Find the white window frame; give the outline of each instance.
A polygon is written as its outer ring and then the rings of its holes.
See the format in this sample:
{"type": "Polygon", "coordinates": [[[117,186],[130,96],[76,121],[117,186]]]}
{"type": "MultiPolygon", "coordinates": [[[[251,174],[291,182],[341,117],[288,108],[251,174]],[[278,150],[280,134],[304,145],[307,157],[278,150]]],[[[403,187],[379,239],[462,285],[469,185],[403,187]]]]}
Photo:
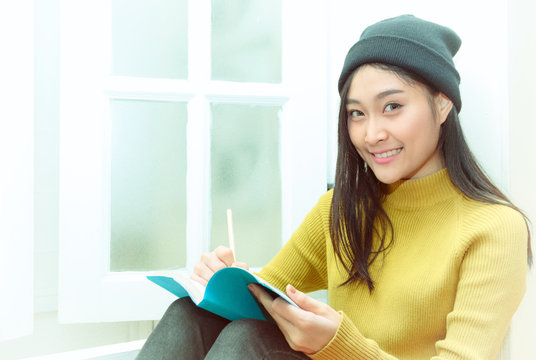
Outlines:
{"type": "MultiPolygon", "coordinates": [[[[163,100],[188,102],[188,119],[187,136],[194,139],[210,138],[210,103],[241,103],[282,106],[281,119],[282,235],[284,243],[326,188],[326,45],[325,2],[282,1],[282,40],[283,72],[282,84],[235,83],[210,80],[210,0],[190,0],[188,6],[189,20],[189,78],[184,80],[145,79],[109,76],[111,13],[110,1],[84,2],[61,0],[61,9],[60,156],[60,250],[59,311],[60,322],[84,322],[159,319],[173,297],[145,280],[146,272],[126,272],[114,273],[109,271],[109,190],[110,124],[108,104],[110,98],[163,100]],[[298,20],[309,31],[305,37],[296,25],[298,20]],[[301,16],[306,7],[307,17],[301,16]]],[[[188,141],[187,202],[187,268],[191,268],[203,252],[209,250],[210,224],[209,214],[210,200],[210,145],[208,141],[188,141]],[[190,166],[201,161],[202,166],[190,166]]]]}

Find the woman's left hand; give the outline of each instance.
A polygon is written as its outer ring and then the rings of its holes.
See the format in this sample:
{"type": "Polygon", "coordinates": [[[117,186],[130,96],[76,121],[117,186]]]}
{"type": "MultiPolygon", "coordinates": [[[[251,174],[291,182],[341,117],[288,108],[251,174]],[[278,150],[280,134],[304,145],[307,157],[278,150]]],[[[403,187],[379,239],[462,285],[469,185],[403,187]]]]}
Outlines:
{"type": "Polygon", "coordinates": [[[248,287],[253,294],[262,304],[275,321],[293,350],[300,351],[308,354],[312,354],[317,352],[327,345],[334,336],[338,328],[341,321],[341,315],[328,305],[316,300],[297,290],[292,285],[287,285],[286,291],[288,295],[299,307],[296,307],[279,297],[274,299],[264,290],[258,285],[250,284],[248,287]]]}

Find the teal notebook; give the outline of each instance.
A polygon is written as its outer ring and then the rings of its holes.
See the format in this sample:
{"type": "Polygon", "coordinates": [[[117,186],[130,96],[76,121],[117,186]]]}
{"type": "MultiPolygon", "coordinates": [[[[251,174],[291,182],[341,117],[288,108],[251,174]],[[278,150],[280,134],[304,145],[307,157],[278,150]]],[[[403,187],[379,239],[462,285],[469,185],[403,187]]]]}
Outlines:
{"type": "Polygon", "coordinates": [[[172,276],[147,276],[148,279],[158,285],[180,298],[189,296],[196,305],[202,308],[232,321],[244,318],[248,318],[265,320],[269,320],[269,316],[259,304],[247,288],[248,284],[253,283],[259,284],[266,288],[274,296],[280,296],[288,302],[295,306],[296,305],[285,293],[249,271],[235,267],[228,267],[222,269],[215,273],[209,281],[206,287],[199,283],[190,279],[189,276],[183,273],[177,273],[172,276]]]}

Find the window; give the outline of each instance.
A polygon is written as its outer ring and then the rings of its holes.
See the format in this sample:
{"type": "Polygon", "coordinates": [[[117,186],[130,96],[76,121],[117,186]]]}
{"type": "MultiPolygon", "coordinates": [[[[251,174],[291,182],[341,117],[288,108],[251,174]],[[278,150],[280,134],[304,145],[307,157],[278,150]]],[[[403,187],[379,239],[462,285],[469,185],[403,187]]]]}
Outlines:
{"type": "Polygon", "coordinates": [[[268,0],[252,1],[193,0],[189,1],[112,0],[81,5],[62,1],[60,159],[60,319],[65,322],[138,320],[159,318],[172,298],[146,280],[145,275],[157,271],[182,271],[197,262],[201,254],[226,241],[225,208],[233,208],[238,258],[256,267],[264,265],[290,236],[326,187],[326,156],[325,15],[321,6],[302,1],[289,2],[268,0]],[[294,23],[298,21],[312,31],[304,38],[294,23]],[[308,8],[308,17],[302,16],[304,6],[308,8]]]}

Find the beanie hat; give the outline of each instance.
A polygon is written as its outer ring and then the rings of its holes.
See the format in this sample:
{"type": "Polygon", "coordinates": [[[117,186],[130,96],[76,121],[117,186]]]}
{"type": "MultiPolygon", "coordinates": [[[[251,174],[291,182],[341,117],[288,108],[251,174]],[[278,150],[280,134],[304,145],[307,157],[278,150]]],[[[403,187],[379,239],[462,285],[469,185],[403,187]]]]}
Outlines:
{"type": "Polygon", "coordinates": [[[351,47],[346,57],[338,84],[340,94],[345,83],[354,70],[363,64],[375,62],[396,65],[420,76],[432,86],[444,94],[452,101],[458,112],[461,110],[461,97],[459,87],[460,77],[454,65],[453,57],[457,52],[461,44],[461,40],[455,32],[447,27],[423,20],[411,15],[403,15],[375,23],[364,30],[358,42],[351,47]]]}

